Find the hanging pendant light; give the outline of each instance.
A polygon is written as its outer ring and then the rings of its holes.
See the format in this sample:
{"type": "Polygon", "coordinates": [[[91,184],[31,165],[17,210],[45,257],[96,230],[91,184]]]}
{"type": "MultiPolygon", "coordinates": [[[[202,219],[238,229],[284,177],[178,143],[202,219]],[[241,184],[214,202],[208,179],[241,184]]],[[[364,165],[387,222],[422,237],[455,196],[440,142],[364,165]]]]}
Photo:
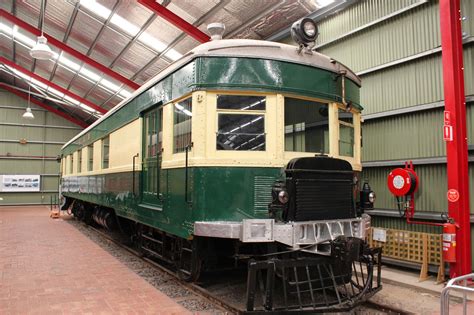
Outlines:
{"type": "Polygon", "coordinates": [[[34,116],[30,107],[31,90],[30,92],[31,87],[29,85],[28,102],[28,107],[27,107],[25,112],[22,116],[23,118],[28,119],[34,119],[34,116]]]}
{"type": "Polygon", "coordinates": [[[47,39],[43,34],[44,19],[45,13],[45,0],[42,0],[41,5],[42,3],[41,25],[41,36],[38,36],[36,44],[30,51],[30,56],[36,59],[43,60],[48,60],[52,58],[53,56],[53,52],[47,44],[47,39]]]}

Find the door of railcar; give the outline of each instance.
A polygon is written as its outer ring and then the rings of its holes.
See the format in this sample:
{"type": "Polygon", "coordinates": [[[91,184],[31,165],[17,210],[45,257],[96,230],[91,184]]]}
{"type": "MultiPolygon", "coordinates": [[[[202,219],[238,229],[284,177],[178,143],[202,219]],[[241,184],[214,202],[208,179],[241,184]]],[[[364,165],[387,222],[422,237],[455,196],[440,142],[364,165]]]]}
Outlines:
{"type": "Polygon", "coordinates": [[[142,173],[141,202],[155,207],[162,207],[162,203],[163,195],[160,189],[161,163],[162,161],[162,108],[155,108],[149,111],[148,111],[143,114],[143,132],[142,173]]]}

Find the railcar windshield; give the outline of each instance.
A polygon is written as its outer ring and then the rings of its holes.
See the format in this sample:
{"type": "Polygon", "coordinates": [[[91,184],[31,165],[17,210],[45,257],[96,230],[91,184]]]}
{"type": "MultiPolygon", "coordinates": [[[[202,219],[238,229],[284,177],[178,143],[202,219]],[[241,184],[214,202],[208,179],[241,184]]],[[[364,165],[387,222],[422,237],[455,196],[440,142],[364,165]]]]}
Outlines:
{"type": "Polygon", "coordinates": [[[173,153],[185,152],[186,148],[191,145],[192,140],[192,98],[188,98],[178,103],[174,104],[173,124],[174,138],[173,153]]]}
{"type": "Polygon", "coordinates": [[[314,101],[285,97],[284,114],[285,136],[285,151],[302,152],[329,153],[329,131],[328,104],[320,103],[314,101]]]}
{"type": "Polygon", "coordinates": [[[343,156],[354,157],[354,146],[355,142],[354,135],[354,128],[353,113],[349,112],[339,109],[338,118],[339,116],[339,154],[343,156]]]}

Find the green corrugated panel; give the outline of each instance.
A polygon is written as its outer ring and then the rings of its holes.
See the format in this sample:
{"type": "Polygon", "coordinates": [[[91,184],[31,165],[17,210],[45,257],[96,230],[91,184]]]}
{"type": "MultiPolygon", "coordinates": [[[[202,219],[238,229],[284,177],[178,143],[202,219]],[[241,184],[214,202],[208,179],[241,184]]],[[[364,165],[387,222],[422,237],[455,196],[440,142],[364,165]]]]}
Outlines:
{"type": "MultiPolygon", "coordinates": [[[[26,108],[26,103],[23,108],[0,108],[0,121],[3,122],[23,124],[27,122],[22,116],[26,108]]],[[[44,118],[47,113],[44,111],[37,111],[33,105],[32,107],[35,118],[36,119],[28,123],[32,123],[36,121],[44,122],[44,118]]],[[[6,100],[0,100],[0,106],[14,106],[10,103],[8,99],[6,100]]],[[[0,96],[1,99],[6,93],[2,93],[0,96]]],[[[17,103],[15,106],[19,106],[17,103]]]]}
{"type": "MultiPolygon", "coordinates": [[[[420,184],[415,200],[416,211],[426,211],[447,212],[447,206],[446,194],[447,190],[446,164],[437,164],[435,165],[415,165],[415,169],[420,179],[420,184]]],[[[368,180],[372,188],[377,194],[375,208],[380,209],[391,209],[396,210],[397,206],[395,198],[389,191],[386,183],[388,174],[396,167],[382,167],[372,168],[363,169],[363,178],[368,180]]],[[[470,180],[470,195],[471,213],[474,213],[474,193],[472,193],[474,185],[474,165],[470,162],[468,175],[470,180]]]]}
{"type": "Polygon", "coordinates": [[[42,176],[41,179],[42,182],[41,185],[42,190],[50,190],[48,191],[58,190],[59,186],[59,177],[57,176],[42,176]]]}
{"type": "MultiPolygon", "coordinates": [[[[14,124],[13,126],[0,125],[0,140],[13,140],[18,142],[0,142],[0,155],[10,154],[12,156],[43,156],[54,157],[58,155],[62,144],[53,144],[31,143],[31,141],[48,141],[65,142],[82,130],[75,125],[64,119],[44,110],[38,111],[33,111],[35,119],[27,121],[21,117],[27,104],[24,100],[8,92],[1,91],[0,94],[0,106],[22,107],[18,109],[6,108],[0,108],[0,122],[14,124]],[[53,128],[47,127],[48,125],[72,127],[75,129],[53,128]],[[19,139],[26,139],[27,143],[23,145],[19,143],[19,139]],[[22,125],[27,124],[40,125],[37,127],[27,127],[22,125]]],[[[59,164],[54,160],[27,160],[26,159],[0,159],[0,174],[59,174],[59,164]]],[[[52,193],[1,193],[2,200],[0,201],[0,205],[23,203],[42,203],[49,204],[52,193]]],[[[41,178],[41,189],[46,190],[58,190],[58,176],[46,176],[41,178]]],[[[33,105],[33,109],[37,106],[33,105]]]]}
{"type": "MultiPolygon", "coordinates": [[[[465,81],[465,91],[466,95],[473,95],[474,93],[474,45],[471,44],[467,49],[465,47],[464,51],[463,58],[465,73],[464,77],[465,81]]],[[[472,6],[474,7],[474,3],[472,6]]],[[[474,33],[470,35],[474,35],[474,33]]],[[[474,12],[473,15],[471,16],[474,16],[474,12]]]]}
{"type": "Polygon", "coordinates": [[[445,155],[445,143],[442,136],[443,116],[443,110],[439,110],[424,111],[406,115],[401,115],[390,117],[383,119],[369,120],[363,124],[363,142],[362,155],[363,161],[396,160],[408,157],[413,158],[419,158],[445,155]]]}
{"type": "Polygon", "coordinates": [[[462,26],[463,31],[467,33],[469,35],[474,35],[474,19],[472,18],[474,15],[474,2],[471,0],[461,0],[461,12],[462,16],[464,16],[468,17],[467,19],[463,21],[462,26]]]}
{"type": "Polygon", "coordinates": [[[57,195],[57,193],[45,193],[37,192],[35,193],[2,193],[3,200],[0,200],[0,206],[3,206],[11,204],[41,204],[50,205],[50,196],[57,195]]]}
{"type": "Polygon", "coordinates": [[[59,171],[59,163],[55,160],[45,160],[44,163],[45,167],[43,171],[43,160],[32,160],[0,159],[0,174],[38,174],[42,173],[49,174],[57,174],[59,171]]]}
{"type": "Polygon", "coordinates": [[[368,23],[383,17],[391,13],[417,2],[416,0],[393,0],[389,1],[383,0],[364,0],[335,15],[324,20],[319,24],[320,35],[318,39],[318,44],[323,43],[340,36],[368,23]]]}
{"type": "Polygon", "coordinates": [[[384,217],[372,216],[372,226],[376,227],[380,227],[390,229],[407,230],[411,231],[429,233],[433,233],[438,234],[442,232],[442,228],[434,226],[424,225],[411,224],[407,224],[405,219],[390,217],[384,217]]]}
{"type": "Polygon", "coordinates": [[[47,156],[54,157],[60,154],[61,145],[51,144],[44,144],[31,143],[23,144],[15,143],[8,143],[0,142],[0,154],[4,155],[4,154],[27,156],[40,156],[44,155],[47,156]]]}
{"type": "Polygon", "coordinates": [[[470,105],[469,103],[466,111],[467,131],[468,144],[474,145],[474,109],[472,103],[470,105]]]}
{"type": "Polygon", "coordinates": [[[355,71],[359,71],[368,69],[397,60],[438,47],[440,44],[438,3],[431,3],[414,9],[410,11],[387,20],[327,46],[318,49],[318,51],[340,61],[348,66],[355,71]]]}
{"type": "MultiPolygon", "coordinates": [[[[362,76],[361,103],[364,107],[364,114],[380,112],[422,104],[435,102],[443,100],[443,84],[441,54],[437,54],[378,71],[362,76]]],[[[466,95],[474,95],[474,45],[465,46],[464,54],[465,76],[465,91],[466,95]]]]}

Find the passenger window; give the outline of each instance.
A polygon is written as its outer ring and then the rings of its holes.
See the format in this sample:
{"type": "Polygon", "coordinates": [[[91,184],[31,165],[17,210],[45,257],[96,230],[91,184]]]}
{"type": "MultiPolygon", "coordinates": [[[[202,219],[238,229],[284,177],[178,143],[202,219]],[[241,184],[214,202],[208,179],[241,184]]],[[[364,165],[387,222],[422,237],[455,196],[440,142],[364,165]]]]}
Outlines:
{"type": "Polygon", "coordinates": [[[349,112],[339,109],[338,115],[339,119],[339,155],[353,157],[354,155],[354,132],[353,113],[349,112]]]}
{"type": "Polygon", "coordinates": [[[191,145],[192,133],[192,100],[193,99],[189,98],[185,100],[178,103],[174,104],[173,133],[174,134],[173,138],[174,142],[173,149],[173,153],[177,153],[184,152],[187,147],[191,145]]]}
{"type": "Polygon", "coordinates": [[[102,168],[105,169],[109,168],[109,154],[110,140],[108,135],[107,137],[103,138],[102,141],[102,168]]]}
{"type": "Polygon", "coordinates": [[[145,117],[146,139],[145,138],[146,144],[146,157],[153,157],[157,155],[157,153],[161,151],[162,147],[162,109],[159,109],[147,114],[145,117]]]}
{"type": "Polygon", "coordinates": [[[71,154],[70,157],[69,172],[67,173],[72,174],[73,172],[73,164],[74,160],[73,158],[73,154],[71,154]]]}
{"type": "Polygon", "coordinates": [[[217,95],[218,127],[216,143],[216,150],[255,151],[266,151],[265,120],[266,96],[246,96],[224,95],[217,95]]]}
{"type": "Polygon", "coordinates": [[[329,153],[329,131],[328,108],[328,104],[305,100],[286,97],[284,111],[285,139],[285,151],[300,152],[329,153]]]}
{"type": "Polygon", "coordinates": [[[89,144],[87,148],[88,155],[87,168],[88,171],[92,171],[93,169],[93,163],[94,149],[93,144],[89,144]]]}
{"type": "Polygon", "coordinates": [[[78,158],[77,173],[81,173],[82,161],[82,150],[79,150],[78,153],[78,158]]]}

